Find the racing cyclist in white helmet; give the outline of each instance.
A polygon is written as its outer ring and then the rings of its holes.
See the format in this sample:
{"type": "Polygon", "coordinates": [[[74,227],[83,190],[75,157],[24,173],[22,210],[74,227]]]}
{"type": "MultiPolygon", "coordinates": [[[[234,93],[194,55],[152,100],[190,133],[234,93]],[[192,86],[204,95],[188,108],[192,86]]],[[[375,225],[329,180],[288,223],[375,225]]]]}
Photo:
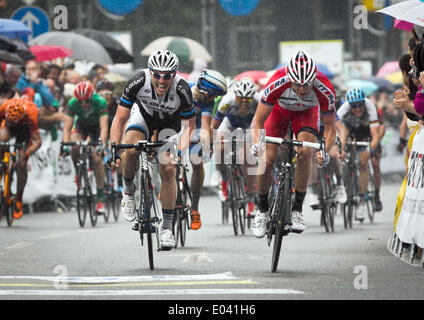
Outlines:
{"type": "MultiPolygon", "coordinates": [[[[259,129],[266,129],[266,136],[285,138],[287,132],[289,121],[297,140],[312,142],[317,141],[320,116],[324,123],[324,135],[327,151],[331,148],[334,143],[336,135],[335,120],[335,94],[334,89],[329,80],[318,70],[311,56],[304,51],[298,51],[290,60],[288,65],[276,71],[267,84],[252,123],[255,143],[252,147],[252,155],[259,156],[259,129]]],[[[311,171],[312,154],[315,150],[305,147],[296,147],[297,159],[294,181],[295,191],[295,196],[292,208],[292,221],[291,232],[300,233],[306,229],[303,220],[302,209],[311,171]]],[[[269,219],[269,209],[268,196],[272,180],[272,172],[276,159],[279,146],[272,144],[266,144],[266,153],[264,154],[266,166],[264,174],[258,176],[259,200],[259,211],[252,224],[252,231],[257,238],[265,236],[267,223],[269,219]]],[[[323,157],[318,152],[317,161],[320,165],[329,160],[328,156],[323,157]]]]}
{"type": "MultiPolygon", "coordinates": [[[[148,68],[137,71],[127,83],[123,91],[110,131],[110,141],[119,144],[123,135],[123,143],[133,144],[140,140],[150,140],[154,132],[158,131],[158,140],[164,140],[168,137],[181,131],[183,126],[178,149],[183,150],[188,149],[190,131],[195,129],[195,115],[192,94],[187,82],[176,74],[179,64],[178,58],[173,52],[166,50],[160,50],[153,53],[148,60],[148,68]]],[[[175,211],[176,197],[176,170],[173,163],[159,163],[159,173],[162,181],[160,189],[163,218],[162,227],[160,233],[160,244],[162,250],[171,250],[175,245],[175,239],[172,232],[172,222],[175,211]]],[[[124,186],[121,210],[124,217],[127,221],[134,221],[136,208],[135,197],[136,187],[133,183],[140,152],[134,149],[127,149],[121,155],[117,153],[116,167],[122,166],[122,173],[124,180],[124,186]]]]}
{"type": "MultiPolygon", "coordinates": [[[[256,90],[254,82],[249,78],[244,78],[236,82],[234,89],[222,98],[215,116],[212,122],[212,129],[217,130],[216,137],[217,141],[230,138],[234,134],[238,134],[233,130],[240,128],[243,130],[246,150],[250,150],[251,136],[246,129],[249,129],[258,104],[261,96],[256,90]]],[[[248,219],[253,217],[255,198],[255,189],[256,175],[251,174],[247,169],[256,165],[256,163],[248,163],[246,155],[244,158],[243,171],[244,176],[246,179],[248,211],[248,219]]],[[[215,160],[217,169],[220,173],[222,178],[221,183],[221,190],[224,198],[227,199],[228,179],[227,172],[225,168],[225,151],[228,149],[222,144],[216,147],[220,147],[220,152],[215,152],[215,160]]]]}

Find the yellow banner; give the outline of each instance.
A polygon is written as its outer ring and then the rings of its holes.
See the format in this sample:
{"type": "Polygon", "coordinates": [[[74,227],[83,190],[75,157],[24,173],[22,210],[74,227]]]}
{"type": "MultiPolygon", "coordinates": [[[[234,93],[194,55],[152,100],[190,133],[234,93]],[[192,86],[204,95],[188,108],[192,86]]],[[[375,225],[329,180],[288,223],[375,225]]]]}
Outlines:
{"type": "Polygon", "coordinates": [[[381,9],[385,7],[386,1],[384,0],[362,0],[362,4],[367,8],[367,10],[373,11],[381,9]]]}

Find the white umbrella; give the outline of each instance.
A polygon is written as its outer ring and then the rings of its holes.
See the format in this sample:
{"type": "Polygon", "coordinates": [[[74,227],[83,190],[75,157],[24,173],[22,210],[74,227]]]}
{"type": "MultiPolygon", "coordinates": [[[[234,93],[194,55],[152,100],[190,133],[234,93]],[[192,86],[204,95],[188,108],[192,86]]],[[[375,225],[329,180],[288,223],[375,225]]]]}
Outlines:
{"type": "Polygon", "coordinates": [[[424,26],[424,1],[418,0],[409,0],[407,1],[401,2],[387,7],[379,10],[377,12],[383,13],[391,16],[399,20],[406,21],[417,25],[424,26]]]}
{"type": "Polygon", "coordinates": [[[70,49],[74,53],[69,57],[76,59],[89,61],[104,65],[109,64],[114,64],[110,56],[102,46],[102,45],[95,41],[82,35],[71,32],[46,32],[33,39],[28,43],[31,45],[59,45],[70,49]]]}
{"type": "Polygon", "coordinates": [[[167,37],[162,37],[155,40],[149,44],[141,51],[141,55],[145,56],[149,56],[154,52],[158,50],[163,50],[167,49],[175,53],[179,58],[185,57],[192,61],[198,58],[202,59],[208,62],[212,61],[212,57],[205,47],[198,42],[189,38],[183,37],[169,36],[165,36],[167,37]]]}

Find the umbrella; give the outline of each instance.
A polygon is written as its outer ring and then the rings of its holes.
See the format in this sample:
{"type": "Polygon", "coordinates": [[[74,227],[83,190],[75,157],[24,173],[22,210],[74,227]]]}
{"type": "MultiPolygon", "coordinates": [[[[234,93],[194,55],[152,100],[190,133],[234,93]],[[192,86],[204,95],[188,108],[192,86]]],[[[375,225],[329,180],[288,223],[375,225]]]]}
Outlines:
{"type": "Polygon", "coordinates": [[[378,12],[386,14],[400,20],[412,23],[417,25],[424,26],[424,21],[422,18],[424,15],[424,1],[418,0],[407,0],[409,1],[404,1],[384,8],[377,11],[378,12]]]}
{"type": "Polygon", "coordinates": [[[17,47],[13,40],[4,36],[1,36],[0,34],[0,50],[3,50],[8,51],[13,53],[16,52],[17,47]]]}
{"type": "Polygon", "coordinates": [[[166,49],[171,51],[175,53],[178,57],[183,57],[187,58],[192,61],[198,58],[202,59],[208,62],[212,61],[212,57],[205,47],[196,41],[189,38],[184,37],[166,36],[167,37],[162,37],[155,40],[149,44],[141,51],[141,55],[146,56],[150,55],[154,52],[158,50],[162,50],[166,49]]]}
{"type": "Polygon", "coordinates": [[[384,78],[390,82],[394,85],[403,83],[403,76],[401,71],[396,71],[396,72],[386,75],[384,78]]]}
{"type": "Polygon", "coordinates": [[[96,41],[100,43],[106,50],[108,52],[114,63],[130,63],[134,62],[134,57],[122,46],[120,42],[105,32],[99,30],[89,29],[75,29],[74,32],[96,41]]]}
{"type": "Polygon", "coordinates": [[[353,79],[344,83],[345,90],[347,90],[357,88],[362,89],[367,96],[379,89],[378,88],[378,85],[371,81],[364,80],[358,79],[353,79]]]}
{"type": "Polygon", "coordinates": [[[36,61],[39,62],[45,61],[49,61],[53,60],[57,58],[62,58],[70,56],[73,52],[71,50],[61,46],[49,45],[34,45],[30,47],[29,48],[29,49],[35,56],[36,61]]]}
{"type": "Polygon", "coordinates": [[[0,35],[3,35],[10,38],[19,38],[27,35],[32,34],[32,32],[28,27],[27,25],[17,20],[11,19],[5,19],[1,18],[0,21],[0,35]]]}
{"type": "Polygon", "coordinates": [[[404,30],[412,32],[413,28],[413,24],[409,22],[397,19],[395,19],[394,25],[393,27],[397,29],[404,30]]]}
{"type": "Polygon", "coordinates": [[[245,71],[239,74],[234,77],[236,80],[240,80],[245,77],[250,78],[256,82],[258,83],[259,80],[267,77],[268,76],[267,72],[260,70],[247,70],[249,71],[245,71]]]}
{"type": "Polygon", "coordinates": [[[30,51],[28,46],[27,45],[23,40],[19,39],[12,39],[13,43],[16,45],[16,49],[15,53],[19,56],[25,61],[33,59],[35,59],[35,58],[34,54],[30,51]]]}
{"type": "Polygon", "coordinates": [[[376,84],[377,84],[379,90],[383,90],[391,92],[394,92],[395,90],[393,84],[388,80],[384,78],[374,77],[369,77],[371,78],[367,78],[366,80],[374,82],[376,84]]]}
{"type": "Polygon", "coordinates": [[[399,70],[400,70],[399,63],[398,61],[392,61],[388,62],[385,62],[378,71],[376,75],[378,77],[383,77],[388,74],[390,74],[399,70]]]}
{"type": "Polygon", "coordinates": [[[76,33],[72,32],[58,32],[54,31],[41,34],[29,42],[30,45],[59,45],[69,49],[73,52],[71,58],[93,62],[104,65],[109,64],[114,64],[110,56],[107,52],[98,42],[76,33]]]}
{"type": "Polygon", "coordinates": [[[116,73],[109,73],[105,74],[105,79],[106,79],[112,83],[125,82],[127,82],[128,79],[121,75],[116,73]]]}
{"type": "Polygon", "coordinates": [[[21,64],[21,65],[25,64],[24,60],[20,57],[17,54],[2,50],[0,50],[0,62],[2,62],[14,64],[21,64]]]}

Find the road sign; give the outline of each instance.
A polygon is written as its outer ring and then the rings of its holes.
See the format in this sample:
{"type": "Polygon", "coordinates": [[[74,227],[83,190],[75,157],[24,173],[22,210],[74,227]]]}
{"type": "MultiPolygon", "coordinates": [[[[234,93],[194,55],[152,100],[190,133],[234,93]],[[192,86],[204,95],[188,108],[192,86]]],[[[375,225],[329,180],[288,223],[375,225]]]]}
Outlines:
{"type": "Polygon", "coordinates": [[[219,2],[223,10],[230,14],[235,16],[239,16],[246,15],[252,12],[257,6],[259,2],[259,0],[219,0],[219,2]]]}
{"type": "Polygon", "coordinates": [[[40,8],[33,6],[24,6],[19,8],[12,14],[11,18],[22,22],[26,24],[33,33],[31,35],[23,37],[23,40],[27,42],[31,40],[41,34],[49,31],[50,27],[50,19],[46,12],[40,8]]]}
{"type": "Polygon", "coordinates": [[[144,0],[98,0],[100,5],[105,9],[111,13],[115,14],[116,15],[125,15],[130,13],[137,9],[142,2],[144,0]]]}

